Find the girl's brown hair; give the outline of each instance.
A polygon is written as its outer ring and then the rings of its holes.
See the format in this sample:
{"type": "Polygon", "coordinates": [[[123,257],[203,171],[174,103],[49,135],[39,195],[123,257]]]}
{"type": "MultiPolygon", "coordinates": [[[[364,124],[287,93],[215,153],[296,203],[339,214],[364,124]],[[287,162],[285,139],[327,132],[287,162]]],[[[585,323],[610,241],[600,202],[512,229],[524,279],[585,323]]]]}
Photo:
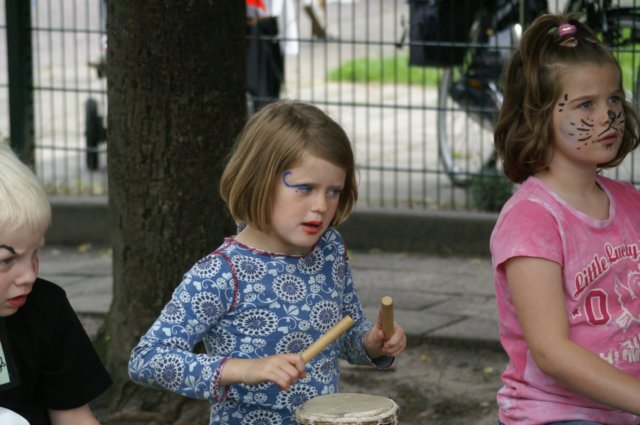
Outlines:
{"type": "Polygon", "coordinates": [[[249,119],[236,141],[229,160],[222,175],[220,186],[221,197],[227,204],[231,214],[235,221],[249,223],[258,230],[265,231],[271,223],[271,215],[276,182],[280,180],[282,173],[302,160],[303,155],[309,154],[330,162],[346,171],[345,183],[341,193],[338,206],[331,225],[336,225],[346,220],[357,200],[358,195],[355,171],[355,162],[350,141],[342,128],[325,113],[315,106],[296,101],[281,100],[264,107],[249,119]]]}
{"type": "MultiPolygon", "coordinates": [[[[536,19],[524,34],[519,47],[512,57],[503,76],[504,98],[494,133],[495,147],[502,161],[504,173],[514,182],[519,183],[536,173],[547,168],[554,144],[552,124],[553,108],[562,94],[561,77],[568,67],[590,64],[601,65],[612,64],[617,68],[620,76],[620,90],[622,91],[622,75],[619,63],[606,46],[599,42],[595,34],[574,15],[565,16],[555,15],[543,15],[536,19]],[[568,37],[562,38],[558,31],[561,24],[570,24],[576,26],[573,43],[563,43],[568,37]]],[[[627,154],[638,146],[637,128],[638,118],[630,103],[624,99],[623,107],[626,120],[622,143],[615,158],[605,164],[598,164],[602,168],[610,168],[619,165],[627,154]]]]}

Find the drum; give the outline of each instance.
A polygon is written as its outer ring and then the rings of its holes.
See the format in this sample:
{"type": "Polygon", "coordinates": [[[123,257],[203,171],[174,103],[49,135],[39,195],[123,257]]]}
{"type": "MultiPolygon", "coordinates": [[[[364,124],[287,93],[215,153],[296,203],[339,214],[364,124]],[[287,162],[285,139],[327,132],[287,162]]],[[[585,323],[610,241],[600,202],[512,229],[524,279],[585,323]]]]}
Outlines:
{"type": "Polygon", "coordinates": [[[332,425],[336,424],[351,425],[393,425],[397,423],[398,406],[393,400],[378,396],[350,393],[338,393],[320,396],[312,399],[299,406],[295,413],[297,425],[332,425]]]}

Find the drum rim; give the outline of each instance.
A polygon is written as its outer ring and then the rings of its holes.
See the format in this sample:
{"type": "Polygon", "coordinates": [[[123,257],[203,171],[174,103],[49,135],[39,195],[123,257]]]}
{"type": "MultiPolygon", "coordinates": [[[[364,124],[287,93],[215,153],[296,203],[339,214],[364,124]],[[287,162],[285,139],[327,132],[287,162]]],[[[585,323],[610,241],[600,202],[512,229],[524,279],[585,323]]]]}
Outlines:
{"type": "Polygon", "coordinates": [[[312,425],[317,423],[346,424],[375,423],[378,424],[395,424],[397,420],[398,404],[393,400],[384,396],[356,393],[333,393],[315,397],[298,406],[295,413],[296,422],[301,425],[312,425]],[[309,412],[309,408],[317,408],[319,401],[330,403],[334,399],[350,399],[355,399],[359,402],[367,401],[374,402],[378,405],[383,401],[386,403],[383,410],[373,415],[363,411],[364,416],[357,416],[359,412],[347,412],[350,416],[344,416],[344,414],[336,413],[309,412]],[[393,418],[393,422],[388,421],[393,418]]]}

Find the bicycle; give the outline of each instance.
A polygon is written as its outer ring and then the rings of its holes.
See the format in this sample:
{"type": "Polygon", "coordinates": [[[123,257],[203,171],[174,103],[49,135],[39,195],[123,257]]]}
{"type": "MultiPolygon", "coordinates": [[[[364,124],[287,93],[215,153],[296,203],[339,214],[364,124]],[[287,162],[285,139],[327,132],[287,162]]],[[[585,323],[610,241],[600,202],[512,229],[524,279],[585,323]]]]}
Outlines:
{"type": "MultiPolygon", "coordinates": [[[[478,9],[468,35],[468,49],[461,63],[444,67],[438,89],[437,135],[439,155],[443,169],[453,185],[459,187],[467,187],[475,176],[494,174],[499,166],[493,144],[493,128],[502,100],[502,94],[499,84],[501,70],[519,41],[522,32],[520,0],[505,0],[496,2],[485,2],[478,9]]],[[[604,42],[613,48],[625,47],[640,42],[640,5],[636,6],[634,0],[630,6],[621,6],[619,1],[614,5],[612,0],[568,0],[564,12],[580,12],[590,27],[600,34],[604,42]]],[[[531,22],[537,15],[549,11],[546,2],[528,2],[524,17],[525,23],[531,22]]],[[[630,96],[636,103],[640,97],[640,68],[634,80],[634,93],[630,96]]]]}

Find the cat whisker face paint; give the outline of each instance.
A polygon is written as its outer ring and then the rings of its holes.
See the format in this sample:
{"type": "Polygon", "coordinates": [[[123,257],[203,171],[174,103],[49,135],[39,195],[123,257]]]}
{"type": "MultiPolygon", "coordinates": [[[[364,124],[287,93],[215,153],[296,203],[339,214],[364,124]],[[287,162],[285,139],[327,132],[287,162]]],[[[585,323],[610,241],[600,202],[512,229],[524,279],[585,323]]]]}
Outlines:
{"type": "Polygon", "coordinates": [[[608,127],[598,134],[598,139],[604,135],[611,130],[619,132],[622,134],[624,131],[624,122],[625,124],[624,116],[624,112],[622,109],[616,113],[616,112],[612,110],[608,110],[609,123],[608,127]]]}
{"type": "Polygon", "coordinates": [[[589,98],[580,98],[572,100],[566,92],[557,104],[557,118],[559,122],[560,135],[566,140],[574,145],[576,150],[584,149],[591,144],[602,143],[605,147],[610,148],[620,139],[624,133],[625,119],[622,101],[619,97],[613,96],[608,99],[610,109],[606,110],[606,120],[602,119],[602,110],[597,108],[594,101],[589,98]]]}
{"type": "Polygon", "coordinates": [[[566,105],[568,101],[568,94],[565,93],[562,100],[558,103],[558,110],[559,112],[563,112],[566,105]]]}

